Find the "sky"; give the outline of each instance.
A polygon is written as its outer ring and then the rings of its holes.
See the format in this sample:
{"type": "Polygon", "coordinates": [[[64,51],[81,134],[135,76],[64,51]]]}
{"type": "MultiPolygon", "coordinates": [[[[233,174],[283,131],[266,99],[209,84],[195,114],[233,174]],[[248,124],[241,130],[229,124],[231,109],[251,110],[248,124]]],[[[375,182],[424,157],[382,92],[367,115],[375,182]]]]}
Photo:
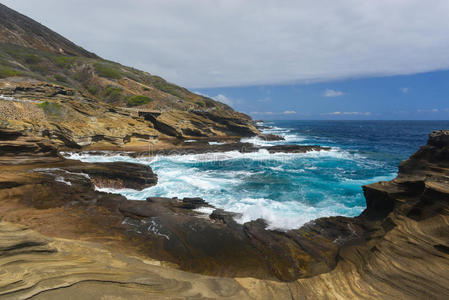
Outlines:
{"type": "Polygon", "coordinates": [[[0,0],[4,4],[40,22],[85,48],[105,58],[159,75],[172,82],[227,103],[236,109],[262,119],[449,119],[449,0],[313,0],[169,0],[79,0],[75,1],[61,0],[0,0]]]}

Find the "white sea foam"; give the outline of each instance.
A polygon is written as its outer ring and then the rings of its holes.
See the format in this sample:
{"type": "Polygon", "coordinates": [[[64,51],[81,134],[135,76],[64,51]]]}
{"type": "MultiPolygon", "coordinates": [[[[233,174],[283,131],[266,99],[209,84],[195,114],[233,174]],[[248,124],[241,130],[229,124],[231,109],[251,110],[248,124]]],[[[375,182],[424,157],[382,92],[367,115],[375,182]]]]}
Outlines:
{"type": "MultiPolygon", "coordinates": [[[[338,215],[358,215],[364,208],[359,206],[351,207],[339,202],[339,199],[327,198],[325,191],[321,202],[312,205],[300,200],[305,198],[307,186],[299,187],[294,201],[284,201],[254,194],[245,190],[244,187],[253,176],[258,180],[267,168],[280,173],[297,173],[306,176],[318,169],[317,163],[327,160],[353,161],[357,163],[363,161],[364,157],[356,153],[351,153],[338,148],[334,148],[329,151],[313,151],[305,153],[270,153],[266,150],[262,150],[252,153],[243,153],[236,151],[213,153],[164,156],[160,155],[149,160],[144,158],[133,158],[121,155],[106,153],[99,155],[91,155],[80,153],[64,153],[65,157],[90,162],[125,161],[139,163],[151,166],[158,175],[158,185],[139,191],[127,189],[96,188],[100,191],[119,193],[130,199],[143,200],[151,196],[178,197],[201,197],[215,207],[242,214],[237,221],[241,223],[262,218],[268,222],[270,229],[286,229],[297,228],[309,221],[320,217],[338,215]],[[252,163],[257,162],[265,163],[262,168],[245,168],[245,161],[252,163]],[[223,164],[217,166],[212,163],[223,164]],[[230,169],[226,166],[235,166],[230,169]]],[[[268,145],[299,142],[305,138],[292,134],[287,130],[273,127],[270,132],[276,132],[284,136],[287,141],[265,141],[258,139],[242,139],[261,145],[268,145]]],[[[341,181],[357,184],[365,184],[367,180],[353,181],[342,176],[341,181]]],[[[196,211],[206,214],[212,213],[213,209],[209,208],[201,208],[196,211]]],[[[312,179],[320,181],[317,177],[312,179]]]]}
{"type": "Polygon", "coordinates": [[[207,207],[199,207],[201,208],[194,209],[194,211],[209,215],[215,210],[215,208],[207,207]]]}
{"type": "Polygon", "coordinates": [[[227,143],[222,142],[218,142],[210,141],[207,143],[210,145],[223,145],[227,143]]]}

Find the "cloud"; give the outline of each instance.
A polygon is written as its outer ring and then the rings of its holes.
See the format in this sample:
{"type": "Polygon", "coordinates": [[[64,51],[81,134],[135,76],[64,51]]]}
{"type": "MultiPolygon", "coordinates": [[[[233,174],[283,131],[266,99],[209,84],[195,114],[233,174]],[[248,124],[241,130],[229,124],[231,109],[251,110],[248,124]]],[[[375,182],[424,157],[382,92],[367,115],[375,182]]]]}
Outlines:
{"type": "Polygon", "coordinates": [[[346,112],[334,111],[336,112],[324,113],[320,114],[323,115],[332,115],[336,116],[343,115],[355,115],[364,116],[368,116],[372,114],[371,112],[346,112]]]}
{"type": "Polygon", "coordinates": [[[250,112],[251,115],[271,115],[276,114],[270,111],[268,112],[250,112]]]}
{"type": "Polygon", "coordinates": [[[409,88],[407,87],[402,87],[404,88],[400,88],[400,91],[405,94],[409,92],[409,88]]]}
{"type": "Polygon", "coordinates": [[[376,1],[334,0],[300,1],[293,0],[275,1],[245,0],[197,0],[193,6],[192,1],[130,0],[78,0],[74,6],[72,1],[48,0],[33,1],[25,0],[3,0],[2,3],[20,11],[100,56],[159,75],[170,81],[190,88],[273,84],[282,83],[323,81],[358,77],[409,74],[449,68],[449,40],[446,35],[449,30],[449,0],[435,0],[431,2],[419,0],[376,1]]]}
{"type": "Polygon", "coordinates": [[[344,93],[343,92],[331,89],[326,89],[323,93],[323,97],[336,97],[344,95],[344,93]]]}
{"type": "Polygon", "coordinates": [[[417,112],[420,113],[438,113],[439,111],[439,109],[435,108],[431,109],[417,109],[417,112]]]}
{"type": "Polygon", "coordinates": [[[295,114],[296,114],[296,111],[291,110],[287,110],[283,112],[284,115],[295,114]]]}
{"type": "Polygon", "coordinates": [[[217,96],[211,98],[217,101],[221,102],[230,106],[231,106],[233,105],[233,101],[229,98],[226,96],[222,94],[218,94],[217,96]]]}

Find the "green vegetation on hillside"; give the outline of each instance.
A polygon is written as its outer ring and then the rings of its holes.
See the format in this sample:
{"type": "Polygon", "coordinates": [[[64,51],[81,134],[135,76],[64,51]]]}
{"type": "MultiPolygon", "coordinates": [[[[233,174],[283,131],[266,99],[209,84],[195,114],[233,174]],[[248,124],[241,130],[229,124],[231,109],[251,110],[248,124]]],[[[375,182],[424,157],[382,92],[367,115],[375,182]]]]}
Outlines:
{"type": "Polygon", "coordinates": [[[105,90],[104,91],[104,95],[106,99],[109,102],[113,102],[117,101],[121,99],[122,91],[123,91],[121,88],[113,86],[107,86],[105,90]]]}
{"type": "Polygon", "coordinates": [[[54,63],[58,66],[62,68],[66,69],[70,68],[76,59],[75,57],[65,56],[54,56],[53,59],[54,63]]]}
{"type": "Polygon", "coordinates": [[[135,95],[137,96],[132,96],[127,98],[127,105],[131,107],[143,105],[148,103],[152,100],[148,97],[141,95],[135,95]]]}
{"type": "Polygon", "coordinates": [[[45,101],[45,102],[37,104],[38,107],[42,108],[47,115],[52,115],[56,116],[60,115],[62,110],[62,106],[60,104],[52,102],[49,102],[45,101]]]}
{"type": "Polygon", "coordinates": [[[119,70],[116,66],[108,65],[100,63],[95,63],[94,65],[96,73],[100,76],[103,77],[111,79],[120,79],[123,77],[119,70]]]}
{"type": "Polygon", "coordinates": [[[98,100],[107,102],[117,106],[127,106],[132,107],[146,104],[152,102],[159,107],[169,106],[179,109],[190,109],[194,107],[201,109],[212,109],[216,112],[223,111],[232,111],[229,107],[207,98],[194,94],[183,88],[168,82],[162,78],[137,69],[128,67],[98,58],[94,58],[71,56],[8,44],[0,43],[0,79],[15,76],[24,76],[51,83],[61,85],[81,91],[98,100]],[[117,79],[123,79],[119,83],[117,79]]]}
{"type": "Polygon", "coordinates": [[[4,78],[16,76],[19,76],[23,73],[21,72],[5,66],[0,66],[0,78],[4,78]]]}

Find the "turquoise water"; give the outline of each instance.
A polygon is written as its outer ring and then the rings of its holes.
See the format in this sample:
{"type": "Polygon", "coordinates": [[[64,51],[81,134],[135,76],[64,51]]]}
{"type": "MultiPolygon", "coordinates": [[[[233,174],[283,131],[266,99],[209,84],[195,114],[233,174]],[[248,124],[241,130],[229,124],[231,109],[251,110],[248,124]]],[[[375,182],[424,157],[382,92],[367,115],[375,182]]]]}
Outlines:
{"type": "MultiPolygon", "coordinates": [[[[243,139],[256,144],[262,145],[275,144],[314,144],[333,147],[331,151],[311,152],[303,154],[271,154],[263,150],[256,153],[242,154],[236,151],[210,154],[195,154],[171,156],[160,156],[150,159],[134,159],[121,156],[90,156],[75,154],[70,156],[87,161],[131,161],[150,165],[159,177],[158,185],[141,191],[127,190],[114,190],[129,198],[142,200],[150,196],[179,197],[202,197],[212,205],[243,214],[237,221],[242,222],[262,218],[268,221],[270,228],[284,229],[297,228],[309,221],[319,217],[336,215],[357,216],[366,207],[361,185],[389,179],[396,177],[398,163],[406,158],[426,142],[428,134],[433,130],[449,128],[449,122],[429,121],[276,121],[264,123],[271,128],[264,131],[284,136],[286,141],[268,142],[258,139],[243,139]]],[[[212,211],[203,209],[206,214],[212,211]]]]}

